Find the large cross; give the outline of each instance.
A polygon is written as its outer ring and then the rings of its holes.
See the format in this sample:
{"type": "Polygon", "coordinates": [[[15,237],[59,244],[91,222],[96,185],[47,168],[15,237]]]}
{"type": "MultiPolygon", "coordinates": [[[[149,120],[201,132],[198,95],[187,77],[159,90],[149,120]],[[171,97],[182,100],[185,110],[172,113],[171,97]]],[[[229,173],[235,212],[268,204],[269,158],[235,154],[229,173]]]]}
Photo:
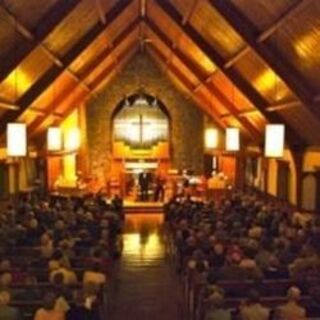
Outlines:
{"type": "Polygon", "coordinates": [[[142,145],[143,145],[144,139],[144,127],[152,124],[149,122],[144,121],[144,118],[142,114],[140,114],[139,117],[139,121],[137,122],[132,122],[133,125],[135,125],[139,126],[139,144],[142,145]]]}

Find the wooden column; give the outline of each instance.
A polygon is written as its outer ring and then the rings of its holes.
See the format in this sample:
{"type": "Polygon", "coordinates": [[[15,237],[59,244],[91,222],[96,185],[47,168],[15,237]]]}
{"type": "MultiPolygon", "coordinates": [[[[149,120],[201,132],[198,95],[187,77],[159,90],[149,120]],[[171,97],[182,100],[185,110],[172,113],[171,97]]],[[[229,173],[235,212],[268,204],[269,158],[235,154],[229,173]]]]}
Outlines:
{"type": "Polygon", "coordinates": [[[296,190],[296,198],[297,202],[296,205],[298,209],[301,209],[302,205],[302,193],[303,173],[303,168],[304,152],[304,148],[291,148],[292,155],[296,172],[297,181],[296,190]]]}
{"type": "Polygon", "coordinates": [[[242,152],[239,153],[239,154],[235,156],[236,158],[236,167],[235,180],[235,184],[236,188],[240,190],[244,190],[245,184],[245,154],[242,152]]]}

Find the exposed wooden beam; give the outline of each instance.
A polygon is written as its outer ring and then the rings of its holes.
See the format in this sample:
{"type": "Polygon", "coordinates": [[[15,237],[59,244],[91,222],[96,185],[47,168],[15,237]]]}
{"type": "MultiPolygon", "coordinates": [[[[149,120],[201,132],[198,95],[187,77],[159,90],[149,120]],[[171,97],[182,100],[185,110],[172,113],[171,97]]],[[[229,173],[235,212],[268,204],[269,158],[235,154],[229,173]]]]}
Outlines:
{"type": "MultiPolygon", "coordinates": [[[[190,0],[190,5],[188,9],[187,9],[185,13],[182,17],[181,24],[184,25],[190,20],[199,1],[200,0],[192,0],[191,2],[190,0]]],[[[182,36],[183,36],[183,32],[182,29],[180,33],[177,37],[170,47],[171,48],[173,49],[177,47],[182,36]]],[[[172,51],[170,51],[170,53],[168,57],[167,56],[166,66],[168,67],[172,61],[173,55],[172,51]]]]}
{"type": "Polygon", "coordinates": [[[259,35],[257,39],[257,42],[262,42],[269,38],[272,35],[279,29],[292,17],[298,13],[309,4],[314,0],[299,0],[291,5],[286,12],[279,17],[277,21],[259,35]]]}
{"type": "Polygon", "coordinates": [[[250,48],[256,52],[276,73],[300,99],[308,108],[312,105],[313,95],[310,87],[308,87],[306,82],[302,80],[301,76],[289,61],[280,53],[279,49],[270,43],[267,44],[263,42],[257,42],[257,35],[259,31],[249,20],[231,1],[219,0],[209,0],[214,9],[218,11],[234,29],[244,40],[250,48]]]}
{"type": "Polygon", "coordinates": [[[140,17],[142,18],[146,16],[147,7],[146,2],[148,0],[140,0],[139,4],[140,8],[139,7],[140,11],[140,17]]]}
{"type": "Polygon", "coordinates": [[[112,43],[108,46],[93,60],[89,63],[84,68],[79,75],[81,79],[84,79],[88,77],[88,75],[92,73],[106,58],[110,56],[110,55],[114,50],[116,48],[129,36],[131,35],[131,33],[135,31],[141,20],[138,16],[137,18],[128,25],[116,38],[112,43]]]}
{"type": "Polygon", "coordinates": [[[2,5],[2,9],[6,12],[11,19],[13,24],[17,26],[17,30],[22,34],[25,30],[25,35],[26,39],[29,35],[29,41],[23,44],[19,44],[12,53],[7,55],[6,58],[1,61],[0,74],[0,82],[2,82],[10,73],[13,70],[20,64],[22,60],[26,58],[39,44],[42,41],[54,30],[59,23],[65,19],[67,15],[71,13],[71,11],[81,2],[78,0],[59,0],[52,8],[38,23],[33,36],[30,35],[21,24],[18,23],[16,19],[8,9],[2,5]]]}
{"type": "Polygon", "coordinates": [[[20,109],[19,106],[16,105],[12,103],[5,101],[0,101],[0,109],[11,110],[18,110],[20,109]]]}
{"type": "MultiPolygon", "coordinates": [[[[81,79],[84,80],[92,74],[112,53],[117,47],[123,43],[126,38],[130,36],[133,31],[137,28],[140,18],[137,18],[124,29],[117,37],[113,42],[112,45],[105,50],[95,59],[90,63],[86,67],[81,74],[81,79]]],[[[31,136],[37,129],[46,119],[46,118],[52,114],[58,105],[59,105],[72,94],[74,89],[75,91],[76,85],[72,84],[71,86],[67,88],[58,96],[56,100],[51,103],[46,110],[46,114],[41,117],[39,117],[33,121],[29,127],[29,132],[31,136]]],[[[91,83],[90,87],[93,92],[95,89],[95,85],[91,83]]],[[[104,76],[106,74],[111,70],[103,72],[104,76]]]]}
{"type": "MultiPolygon", "coordinates": [[[[72,46],[69,50],[61,59],[65,67],[69,66],[91,43],[98,36],[124,11],[126,7],[132,3],[132,0],[123,0],[116,3],[110,11],[106,15],[107,24],[103,25],[99,22],[94,25],[76,44],[72,46]]],[[[65,68],[59,68],[54,65],[20,98],[18,100],[16,104],[20,106],[20,110],[14,111],[8,111],[0,122],[0,134],[4,133],[6,129],[6,122],[16,120],[37,97],[59,76],[65,71],[65,68]]]]}
{"type": "Polygon", "coordinates": [[[97,11],[100,19],[101,23],[105,25],[106,23],[106,19],[105,14],[103,10],[103,6],[102,5],[101,0],[95,0],[96,4],[97,11]]]}
{"type": "MultiPolygon", "coordinates": [[[[217,125],[221,130],[224,130],[226,126],[220,119],[211,105],[213,101],[204,101],[204,99],[202,99],[203,103],[199,103],[198,101],[200,100],[194,92],[194,87],[193,85],[187,77],[179,70],[174,65],[170,64],[165,70],[165,72],[169,73],[170,71],[174,76],[187,90],[192,98],[196,101],[199,106],[208,116],[212,118],[217,125]]],[[[164,64],[168,63],[166,58],[163,54],[156,46],[153,45],[148,47],[160,60],[164,64]]]]}
{"type": "MultiPolygon", "coordinates": [[[[30,107],[29,109],[28,107],[28,112],[38,114],[36,115],[47,116],[47,112],[44,110],[34,107],[30,107]]],[[[52,112],[54,113],[51,113],[51,116],[58,118],[61,118],[62,116],[62,114],[56,112],[52,112]]]]}
{"type": "Polygon", "coordinates": [[[293,101],[289,102],[284,102],[271,105],[265,110],[268,112],[273,112],[288,109],[294,108],[301,107],[301,101],[293,101]]]}
{"type": "Polygon", "coordinates": [[[182,23],[182,25],[185,25],[191,18],[199,2],[199,0],[193,0],[191,3],[191,4],[183,18],[182,23]]]}
{"type": "MultiPolygon", "coordinates": [[[[93,90],[95,90],[99,87],[101,83],[109,74],[115,70],[118,70],[116,71],[117,73],[122,69],[118,67],[122,65],[122,61],[129,55],[132,54],[137,51],[138,46],[137,45],[133,45],[117,56],[116,57],[115,62],[113,63],[104,70],[103,71],[99,76],[99,81],[94,81],[94,83],[92,86],[93,90]]],[[[56,124],[60,125],[63,120],[64,119],[74,111],[79,105],[81,103],[86,100],[89,96],[87,96],[89,95],[84,93],[84,95],[76,99],[63,114],[62,118],[57,121],[56,124]]]]}
{"type": "MultiPolygon", "coordinates": [[[[267,113],[268,112],[272,112],[289,109],[294,108],[301,107],[301,102],[299,101],[290,101],[292,102],[287,102],[274,104],[269,106],[265,109],[267,113]]],[[[250,109],[248,110],[241,111],[237,114],[241,117],[247,117],[257,113],[258,112],[260,112],[256,109],[250,109]]],[[[231,117],[234,115],[230,113],[228,113],[223,115],[222,114],[221,118],[231,117]]]]}
{"type": "MultiPolygon", "coordinates": [[[[241,119],[238,115],[238,111],[234,104],[226,97],[214,83],[206,84],[206,79],[204,75],[196,64],[186,55],[178,48],[171,48],[172,52],[189,70],[197,80],[198,82],[202,83],[205,88],[212,94],[214,98],[218,100],[220,104],[224,106],[234,117],[241,125],[245,131],[247,131],[256,142],[260,142],[261,138],[259,135],[259,132],[247,119],[243,118],[241,119]]],[[[154,22],[149,19],[146,19],[147,24],[150,28],[157,36],[168,48],[172,47],[172,43],[170,39],[163,33],[154,22]]],[[[198,86],[193,89],[195,93],[198,86]]]]}
{"type": "MultiPolygon", "coordinates": [[[[269,113],[264,110],[270,105],[267,100],[236,70],[232,68],[224,69],[224,66],[226,62],[219,52],[214,49],[202,36],[202,35],[188,23],[182,27],[181,20],[181,15],[170,2],[166,1],[154,0],[158,5],[171,19],[177,25],[182,28],[185,33],[222,72],[229,78],[248,99],[264,116],[270,123],[284,123],[283,119],[278,115],[274,113],[269,113]]],[[[306,144],[306,141],[291,127],[287,125],[287,140],[289,145],[306,144]]]]}
{"type": "MultiPolygon", "coordinates": [[[[257,43],[261,43],[269,38],[282,26],[292,17],[300,11],[309,3],[314,0],[301,0],[290,6],[290,7],[286,12],[279,17],[277,21],[273,23],[273,24],[257,36],[256,41],[257,43]]],[[[246,46],[242,49],[229,60],[225,63],[225,68],[228,68],[232,66],[251,50],[250,46],[246,46]]]]}

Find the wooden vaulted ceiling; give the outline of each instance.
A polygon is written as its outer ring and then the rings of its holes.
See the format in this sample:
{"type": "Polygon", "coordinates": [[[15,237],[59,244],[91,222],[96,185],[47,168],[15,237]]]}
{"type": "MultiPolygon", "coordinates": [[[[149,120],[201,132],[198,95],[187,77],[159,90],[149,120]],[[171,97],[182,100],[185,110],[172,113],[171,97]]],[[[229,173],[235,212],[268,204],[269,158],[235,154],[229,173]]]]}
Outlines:
{"type": "Polygon", "coordinates": [[[18,120],[28,123],[29,136],[35,137],[50,125],[58,124],[79,105],[93,96],[115,76],[135,54],[144,51],[151,55],[172,81],[222,128],[229,126],[238,126],[249,141],[262,143],[265,123],[285,123],[287,127],[287,142],[292,146],[320,145],[320,57],[318,53],[320,48],[320,2],[316,0],[279,0],[275,1],[255,0],[30,0],[0,0],[0,134],[4,134],[7,122],[18,120]]]}

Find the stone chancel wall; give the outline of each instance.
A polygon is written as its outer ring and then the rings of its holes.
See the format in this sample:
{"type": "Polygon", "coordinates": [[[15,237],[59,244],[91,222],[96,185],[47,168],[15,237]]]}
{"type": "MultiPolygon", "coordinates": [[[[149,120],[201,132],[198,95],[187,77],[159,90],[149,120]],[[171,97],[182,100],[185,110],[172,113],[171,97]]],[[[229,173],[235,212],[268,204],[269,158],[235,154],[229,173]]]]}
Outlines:
{"type": "Polygon", "coordinates": [[[91,174],[98,176],[99,181],[106,181],[110,168],[112,156],[112,128],[111,117],[115,108],[122,99],[135,93],[142,87],[146,93],[159,98],[166,107],[171,119],[171,132],[172,166],[177,169],[192,169],[198,173],[202,173],[203,167],[203,137],[204,115],[191,100],[187,100],[175,87],[167,77],[161,71],[152,59],[146,54],[139,53],[133,58],[118,76],[99,92],[97,97],[88,101],[86,106],[88,153],[91,174]]]}

